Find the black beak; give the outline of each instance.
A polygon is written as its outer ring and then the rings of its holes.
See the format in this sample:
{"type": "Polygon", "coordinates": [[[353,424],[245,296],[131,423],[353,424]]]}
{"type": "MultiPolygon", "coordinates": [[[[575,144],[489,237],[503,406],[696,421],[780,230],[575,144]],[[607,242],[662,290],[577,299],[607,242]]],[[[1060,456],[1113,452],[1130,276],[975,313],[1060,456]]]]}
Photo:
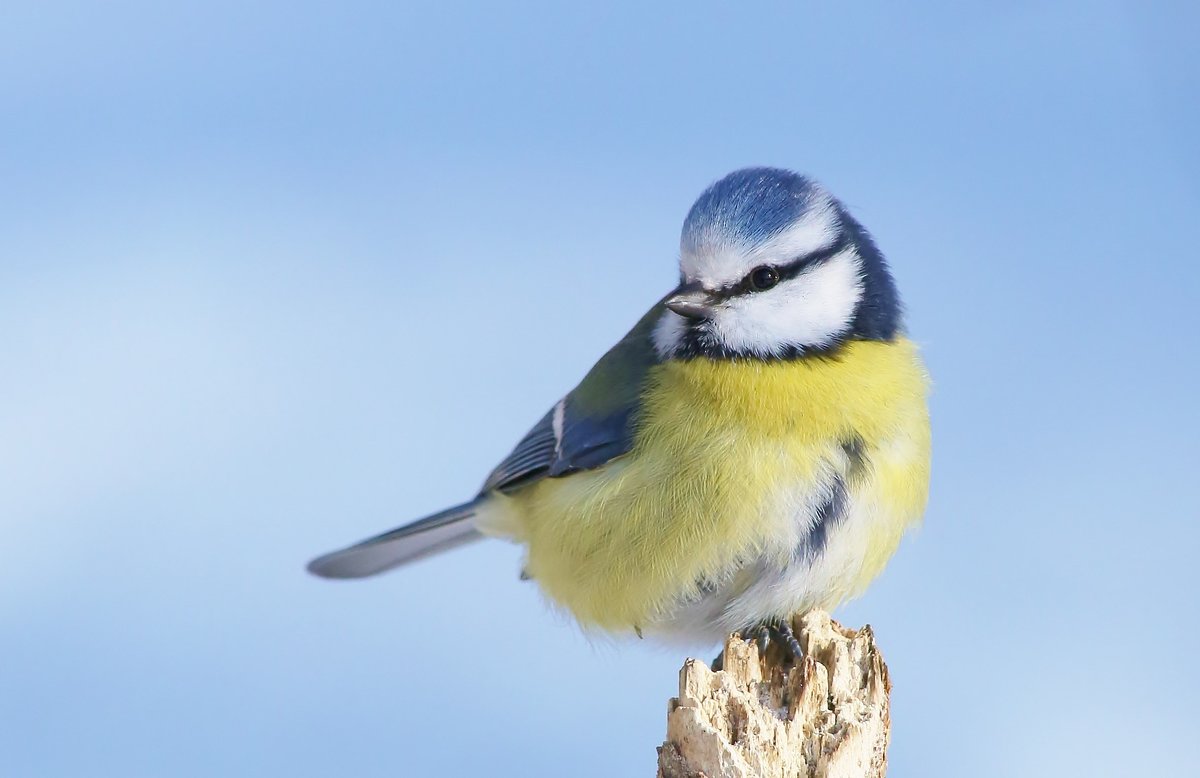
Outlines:
{"type": "Polygon", "coordinates": [[[697,283],[681,285],[672,295],[665,299],[664,303],[667,308],[682,317],[694,320],[701,320],[709,317],[716,302],[714,296],[705,290],[697,283]]]}

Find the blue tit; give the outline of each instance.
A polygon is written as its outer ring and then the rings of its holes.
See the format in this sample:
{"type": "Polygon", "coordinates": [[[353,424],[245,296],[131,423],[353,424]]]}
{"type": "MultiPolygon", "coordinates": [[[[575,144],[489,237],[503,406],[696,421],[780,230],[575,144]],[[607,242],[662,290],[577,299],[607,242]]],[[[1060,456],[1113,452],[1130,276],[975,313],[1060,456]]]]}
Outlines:
{"type": "Polygon", "coordinates": [[[862,592],[893,555],[905,531],[920,521],[927,499],[931,445],[926,396],[928,379],[916,346],[905,336],[897,290],[884,258],[863,226],[824,187],[804,176],[776,168],[739,169],[710,186],[691,207],[681,231],[680,285],[664,297],[523,438],[470,501],[312,561],[308,569],[321,577],[354,578],[371,575],[487,536],[510,539],[525,546],[524,574],[586,628],[694,642],[715,642],[731,632],[778,621],[815,607],[831,609],[862,592]]]}

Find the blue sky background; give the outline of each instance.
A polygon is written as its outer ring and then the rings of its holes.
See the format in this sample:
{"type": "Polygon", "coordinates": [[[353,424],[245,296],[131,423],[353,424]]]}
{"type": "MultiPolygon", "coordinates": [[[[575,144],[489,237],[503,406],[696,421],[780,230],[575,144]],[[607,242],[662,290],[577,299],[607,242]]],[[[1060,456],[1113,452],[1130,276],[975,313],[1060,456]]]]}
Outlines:
{"type": "Polygon", "coordinates": [[[302,574],[309,556],[470,496],[495,461],[674,280],[679,224],[708,182],[741,165],[770,164],[808,171],[848,202],[891,258],[934,377],[935,475],[927,521],[868,594],[840,614],[848,624],[874,624],[894,678],[893,776],[1167,775],[1193,770],[1200,664],[1195,661],[1200,493],[1197,489],[1200,164],[1200,70],[1193,40],[1200,13],[1189,3],[896,4],[542,4],[244,3],[5,3],[0,38],[0,775],[20,776],[405,775],[431,774],[651,775],[682,654],[646,645],[590,642],[516,578],[518,549],[485,543],[364,584],[334,585],[302,574]]]}

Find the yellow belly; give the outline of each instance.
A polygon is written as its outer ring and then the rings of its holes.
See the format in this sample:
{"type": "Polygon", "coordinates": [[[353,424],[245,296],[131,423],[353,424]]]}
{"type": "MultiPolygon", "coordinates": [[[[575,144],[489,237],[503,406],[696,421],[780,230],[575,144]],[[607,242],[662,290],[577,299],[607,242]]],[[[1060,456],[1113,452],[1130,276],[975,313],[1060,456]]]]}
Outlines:
{"type": "Polygon", "coordinates": [[[913,343],[903,339],[889,343],[865,341],[848,343],[836,357],[773,362],[692,360],[668,362],[653,369],[631,452],[601,468],[538,482],[509,496],[498,496],[497,514],[484,530],[513,537],[528,545],[527,570],[553,600],[569,609],[582,624],[617,631],[662,621],[682,603],[699,599],[698,582],[726,579],[743,561],[792,551],[779,541],[781,523],[794,518],[781,515],[780,490],[818,481],[845,441],[861,440],[870,469],[867,498],[885,507],[884,515],[856,544],[855,555],[828,598],[834,601],[856,593],[881,571],[906,528],[920,519],[927,496],[930,442],[926,403],[926,376],[913,343]]]}

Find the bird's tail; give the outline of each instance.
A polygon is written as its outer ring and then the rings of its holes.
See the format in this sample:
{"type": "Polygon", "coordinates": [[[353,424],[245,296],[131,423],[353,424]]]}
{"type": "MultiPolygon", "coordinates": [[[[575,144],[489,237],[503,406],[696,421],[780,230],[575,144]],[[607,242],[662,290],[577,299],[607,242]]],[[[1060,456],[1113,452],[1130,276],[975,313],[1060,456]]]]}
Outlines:
{"type": "Polygon", "coordinates": [[[308,564],[307,569],[317,576],[342,579],[366,577],[461,545],[483,537],[476,528],[473,520],[481,499],[453,507],[338,551],[318,557],[308,564]]]}

